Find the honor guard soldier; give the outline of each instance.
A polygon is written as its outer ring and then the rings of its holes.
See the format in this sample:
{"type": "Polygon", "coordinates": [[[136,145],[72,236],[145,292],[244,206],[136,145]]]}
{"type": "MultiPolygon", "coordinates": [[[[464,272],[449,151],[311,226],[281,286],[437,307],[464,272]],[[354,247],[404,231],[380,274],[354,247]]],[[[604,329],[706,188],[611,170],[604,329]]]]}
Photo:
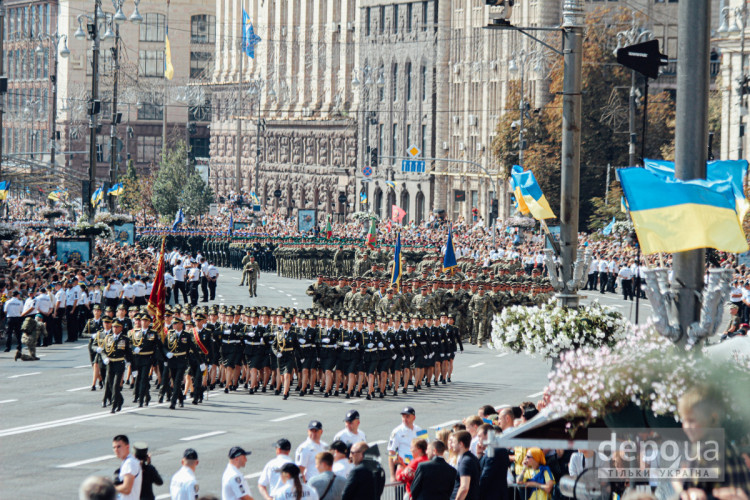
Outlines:
{"type": "Polygon", "coordinates": [[[106,406],[107,391],[112,395],[112,407],[111,412],[114,413],[121,410],[124,399],[121,393],[121,383],[125,370],[127,364],[131,362],[132,357],[130,340],[127,335],[123,333],[123,325],[120,320],[116,319],[112,323],[112,331],[105,337],[103,351],[104,357],[103,361],[107,368],[107,372],[105,384],[107,389],[103,400],[103,406],[106,406]]]}
{"type": "Polygon", "coordinates": [[[324,397],[330,397],[334,380],[334,373],[336,369],[338,350],[337,340],[340,335],[339,329],[335,328],[333,318],[330,314],[326,314],[325,319],[325,326],[320,328],[318,341],[319,349],[319,366],[325,378],[324,389],[324,397]]]}
{"type": "MultiPolygon", "coordinates": [[[[105,357],[104,350],[106,336],[111,333],[112,319],[108,316],[102,317],[102,328],[91,336],[88,347],[92,364],[93,374],[92,391],[96,391],[96,382],[99,381],[100,387],[104,387],[104,381],[106,378],[106,373],[107,365],[103,362],[105,357]]],[[[102,406],[105,407],[109,399],[109,388],[105,388],[105,398],[102,406]]]]}
{"type": "Polygon", "coordinates": [[[208,366],[212,357],[213,344],[212,342],[213,332],[211,328],[206,325],[207,319],[206,313],[199,312],[194,315],[195,321],[195,326],[191,327],[196,347],[190,363],[190,374],[192,378],[193,386],[193,398],[192,403],[195,405],[203,401],[204,383],[208,370],[208,366]]]}
{"type": "Polygon", "coordinates": [[[241,311],[230,307],[227,311],[226,322],[222,325],[221,346],[221,353],[225,374],[225,383],[224,392],[236,391],[241,363],[243,348],[241,344],[244,326],[239,321],[241,311]]]}
{"type": "Polygon", "coordinates": [[[168,332],[165,339],[164,348],[170,378],[174,385],[172,391],[170,409],[175,409],[178,399],[180,407],[184,407],[184,395],[182,391],[181,385],[184,379],[188,363],[187,356],[196,350],[193,334],[184,331],[184,321],[178,317],[174,317],[172,327],[168,332]]]}
{"type": "Polygon", "coordinates": [[[259,375],[267,363],[267,348],[264,337],[265,333],[265,327],[259,324],[259,319],[256,311],[250,312],[250,324],[246,326],[244,337],[244,353],[245,359],[249,372],[249,394],[254,394],[258,387],[259,381],[259,375]]]}
{"type": "Polygon", "coordinates": [[[155,356],[161,349],[161,342],[159,336],[154,330],[150,328],[151,318],[147,313],[135,315],[141,327],[134,329],[131,333],[130,338],[132,345],[133,361],[132,365],[135,378],[135,391],[133,403],[138,402],[140,407],[147,406],[151,400],[150,393],[149,373],[155,356]]]}
{"type": "Polygon", "coordinates": [[[291,327],[291,318],[287,316],[282,320],[282,329],[276,334],[275,341],[272,347],[274,352],[278,360],[278,366],[279,372],[283,379],[283,400],[288,399],[292,376],[296,366],[295,352],[299,351],[299,346],[297,333],[291,327]]]}
{"type": "Polygon", "coordinates": [[[301,372],[301,385],[300,396],[304,396],[308,390],[311,395],[314,391],[317,359],[318,355],[318,334],[317,329],[309,325],[312,315],[301,314],[299,317],[301,325],[298,329],[299,334],[298,341],[300,348],[299,354],[300,358],[298,367],[301,372]]]}

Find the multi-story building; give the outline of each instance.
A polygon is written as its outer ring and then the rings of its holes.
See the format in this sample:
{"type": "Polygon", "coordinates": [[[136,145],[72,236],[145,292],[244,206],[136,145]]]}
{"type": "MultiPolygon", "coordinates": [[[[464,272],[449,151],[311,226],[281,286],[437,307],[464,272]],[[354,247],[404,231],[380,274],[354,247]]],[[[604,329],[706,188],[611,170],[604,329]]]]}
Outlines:
{"type": "MultiPolygon", "coordinates": [[[[115,10],[111,2],[102,1],[102,10],[97,17],[100,36],[99,71],[99,96],[101,111],[97,117],[96,182],[108,180],[110,171],[110,130],[113,112],[114,57],[115,33],[119,32],[118,113],[122,113],[121,121],[116,127],[116,169],[122,174],[127,159],[133,159],[137,168],[144,172],[159,161],[164,136],[170,144],[182,138],[190,144],[193,156],[208,156],[208,108],[198,92],[190,91],[189,84],[211,71],[215,42],[214,2],[210,0],[173,0],[169,3],[158,0],[140,0],[138,7],[142,22],[124,21],[118,25],[113,20],[115,10]],[[168,32],[175,75],[171,81],[164,80],[165,42],[168,32]],[[166,95],[166,118],[163,102],[166,95]]],[[[4,41],[5,71],[9,81],[4,128],[4,152],[14,156],[37,150],[49,154],[52,131],[53,87],[57,86],[57,153],[55,169],[71,187],[80,185],[80,181],[88,178],[89,158],[89,103],[92,81],[92,41],[74,36],[80,28],[85,35],[94,16],[94,2],[82,0],[53,0],[49,2],[14,0],[3,2],[5,9],[4,41]],[[70,55],[64,58],[53,42],[55,32],[61,36],[58,49],[66,44],[70,55]]],[[[130,0],[125,0],[122,9],[129,18],[136,5],[130,0]]]]}
{"type": "Polygon", "coordinates": [[[354,90],[352,84],[355,61],[355,28],[358,24],[355,0],[292,0],[286,1],[236,0],[216,0],[215,6],[217,32],[216,49],[217,57],[212,81],[213,109],[211,127],[211,183],[219,194],[256,192],[264,207],[292,214],[298,209],[315,209],[321,213],[333,213],[343,217],[356,208],[354,176],[357,165],[357,126],[354,90]],[[254,58],[249,58],[241,48],[243,8],[247,13],[255,34],[260,40],[253,44],[254,58]],[[238,119],[242,130],[238,135],[238,119]]]}

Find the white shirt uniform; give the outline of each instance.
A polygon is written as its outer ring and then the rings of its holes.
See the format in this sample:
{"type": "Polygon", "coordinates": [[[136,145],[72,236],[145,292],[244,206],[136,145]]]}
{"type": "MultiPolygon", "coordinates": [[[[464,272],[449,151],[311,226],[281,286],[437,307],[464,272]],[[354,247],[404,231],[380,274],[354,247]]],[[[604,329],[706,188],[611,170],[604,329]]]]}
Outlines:
{"type": "Polygon", "coordinates": [[[207,277],[212,278],[217,278],[219,273],[217,267],[213,265],[209,265],[206,271],[206,273],[207,277]]]}
{"type": "Polygon", "coordinates": [[[89,295],[90,303],[95,304],[100,304],[101,306],[102,300],[102,294],[101,290],[97,287],[89,291],[89,295]]]}
{"type": "Polygon", "coordinates": [[[130,494],[126,495],[122,494],[118,494],[118,500],[139,500],[141,491],[143,477],[140,462],[131,455],[130,455],[121,463],[118,479],[123,480],[126,474],[130,474],[134,476],[134,482],[130,494]]]}
{"type": "Polygon", "coordinates": [[[247,495],[251,496],[249,485],[240,470],[229,463],[224,472],[222,479],[222,500],[235,500],[247,495]]]}
{"type": "Polygon", "coordinates": [[[298,466],[305,468],[304,475],[305,482],[320,472],[316,467],[316,462],[315,458],[318,453],[328,450],[328,444],[321,441],[318,445],[309,438],[298,446],[295,455],[295,461],[298,466]]]}
{"type": "Polygon", "coordinates": [[[164,277],[165,287],[170,288],[172,288],[174,284],[174,277],[169,272],[165,272],[164,277]]]}
{"type": "Polygon", "coordinates": [[[135,297],[135,290],[132,284],[128,283],[123,288],[122,298],[125,299],[134,299],[135,297]]]}
{"type": "Polygon", "coordinates": [[[185,279],[185,271],[184,267],[180,264],[174,266],[173,269],[174,280],[177,282],[183,282],[185,279]]]}
{"type": "Polygon", "coordinates": [[[170,489],[171,500],[196,500],[198,497],[199,486],[194,473],[188,466],[182,466],[173,476],[171,480],[170,489]]]}
{"type": "Polygon", "coordinates": [[[289,462],[293,462],[289,456],[285,454],[279,454],[265,465],[258,482],[259,486],[265,486],[269,495],[274,496],[276,490],[283,486],[280,470],[283,465],[289,462]]]}
{"type": "Polygon", "coordinates": [[[144,297],[146,293],[146,284],[141,281],[137,281],[133,284],[134,292],[136,297],[144,297]]]}
{"type": "Polygon", "coordinates": [[[4,311],[7,318],[20,317],[22,312],[23,304],[20,299],[14,297],[8,300],[7,300],[4,306],[4,311]]]}
{"type": "Polygon", "coordinates": [[[332,468],[332,472],[337,475],[344,479],[346,479],[349,473],[353,467],[353,465],[347,458],[343,458],[334,462],[332,468]]]}
{"type": "Polygon", "coordinates": [[[333,441],[340,440],[347,444],[350,448],[354,444],[360,442],[366,442],[366,437],[364,431],[358,430],[356,434],[351,432],[346,427],[335,435],[333,441]]]}
{"type": "Polygon", "coordinates": [[[38,311],[45,315],[50,314],[52,309],[52,301],[49,295],[45,293],[40,293],[35,299],[36,303],[36,307],[38,311]]]}
{"type": "Polygon", "coordinates": [[[64,289],[60,289],[55,295],[55,309],[60,308],[64,309],[66,304],[66,292],[64,289]]]}
{"type": "Polygon", "coordinates": [[[418,437],[422,430],[419,426],[413,424],[413,429],[410,429],[402,423],[393,430],[390,437],[387,448],[389,454],[396,454],[404,460],[407,456],[411,456],[411,449],[410,449],[412,440],[418,437]]]}
{"type": "Polygon", "coordinates": [[[194,267],[189,269],[188,276],[188,281],[193,282],[198,282],[200,278],[200,270],[196,267],[194,267]]]}
{"type": "MultiPolygon", "coordinates": [[[[297,496],[293,481],[290,480],[272,496],[274,500],[296,500],[297,496]]],[[[302,483],[301,499],[310,500],[320,500],[316,490],[304,483],[302,483]]]]}
{"type": "Polygon", "coordinates": [[[80,287],[76,285],[77,286],[69,288],[66,292],[66,306],[69,307],[76,305],[76,302],[79,300],[81,291],[80,287]]]}
{"type": "Polygon", "coordinates": [[[23,305],[22,311],[29,311],[28,314],[35,314],[37,311],[35,300],[34,298],[30,297],[25,300],[25,301],[23,305]]]}

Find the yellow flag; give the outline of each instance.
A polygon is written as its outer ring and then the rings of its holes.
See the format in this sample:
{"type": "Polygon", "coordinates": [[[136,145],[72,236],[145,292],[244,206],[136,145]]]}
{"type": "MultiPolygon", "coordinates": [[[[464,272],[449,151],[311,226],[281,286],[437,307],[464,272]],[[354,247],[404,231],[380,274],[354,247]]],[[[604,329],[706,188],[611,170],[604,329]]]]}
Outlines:
{"type": "Polygon", "coordinates": [[[167,34],[165,37],[165,64],[164,75],[167,80],[172,80],[174,75],[174,69],[171,60],[171,51],[170,42],[167,34]]]}

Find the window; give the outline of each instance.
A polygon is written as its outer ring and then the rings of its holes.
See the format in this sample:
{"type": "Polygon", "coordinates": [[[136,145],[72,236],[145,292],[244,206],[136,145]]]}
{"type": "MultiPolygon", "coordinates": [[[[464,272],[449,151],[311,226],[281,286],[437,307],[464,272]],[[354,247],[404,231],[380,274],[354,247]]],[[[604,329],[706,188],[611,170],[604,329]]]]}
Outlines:
{"type": "Polygon", "coordinates": [[[152,163],[156,161],[161,152],[161,146],[162,142],[161,137],[147,136],[139,136],[137,139],[137,162],[142,163],[152,163]]]}
{"type": "Polygon", "coordinates": [[[392,25],[393,29],[393,33],[397,33],[398,31],[398,23],[399,5],[394,3],[393,8],[393,20],[392,25]]]}
{"type": "Polygon", "coordinates": [[[412,142],[412,136],[411,132],[412,130],[412,126],[411,124],[407,124],[406,133],[406,147],[408,148],[411,146],[412,142]]]}
{"type": "Polygon", "coordinates": [[[413,7],[412,3],[408,3],[410,4],[407,4],[407,20],[406,18],[407,31],[410,32],[412,31],[412,21],[413,7]]]}
{"type": "Polygon", "coordinates": [[[163,107],[161,101],[161,96],[155,96],[155,103],[143,103],[138,110],[137,115],[138,120],[163,120],[163,107]]]}
{"type": "Polygon", "coordinates": [[[210,44],[215,43],[215,16],[209,15],[196,15],[191,17],[191,43],[196,44],[210,44]]]}
{"type": "Polygon", "coordinates": [[[393,102],[398,102],[398,64],[394,64],[392,72],[392,90],[393,102]]]}
{"type": "Polygon", "coordinates": [[[394,156],[396,155],[397,147],[398,123],[394,123],[392,126],[392,144],[391,155],[394,156]]]}
{"type": "Polygon", "coordinates": [[[213,52],[191,52],[190,57],[190,78],[201,78],[207,76],[205,73],[209,66],[212,59],[213,52]]]}
{"type": "Polygon", "coordinates": [[[426,66],[423,65],[421,68],[421,100],[424,101],[426,100],[427,76],[427,70],[426,66]]]}
{"type": "Polygon", "coordinates": [[[366,36],[370,36],[371,32],[371,9],[372,8],[368,7],[365,10],[365,32],[366,36]]]}
{"type": "Polygon", "coordinates": [[[427,28],[428,20],[428,2],[423,0],[422,5],[422,29],[424,32],[427,28]]]}
{"type": "Polygon", "coordinates": [[[407,102],[410,102],[412,97],[412,77],[411,64],[410,62],[406,64],[406,98],[407,102]]]}
{"type": "Polygon", "coordinates": [[[382,35],[385,31],[385,6],[380,6],[380,12],[379,27],[379,31],[382,35]]]}
{"type": "Polygon", "coordinates": [[[149,42],[163,42],[165,39],[165,16],[161,14],[151,13],[147,13],[143,15],[143,21],[140,27],[140,41],[149,42]]]}
{"type": "Polygon", "coordinates": [[[379,123],[378,128],[378,151],[379,155],[385,154],[384,153],[383,149],[384,129],[384,125],[379,123]]]}
{"type": "Polygon", "coordinates": [[[428,151],[427,134],[427,126],[423,124],[421,127],[421,145],[422,153],[423,157],[429,157],[428,151]]]}
{"type": "MultiPolygon", "coordinates": [[[[383,102],[385,98],[385,85],[381,86],[378,86],[378,90],[379,102],[383,102]]],[[[379,69],[378,73],[379,77],[382,76],[385,78],[384,73],[384,68],[382,65],[379,69]]]]}
{"type": "Polygon", "coordinates": [[[141,50],[139,53],[139,75],[145,77],[163,77],[164,73],[164,52],[161,50],[141,50]]]}

